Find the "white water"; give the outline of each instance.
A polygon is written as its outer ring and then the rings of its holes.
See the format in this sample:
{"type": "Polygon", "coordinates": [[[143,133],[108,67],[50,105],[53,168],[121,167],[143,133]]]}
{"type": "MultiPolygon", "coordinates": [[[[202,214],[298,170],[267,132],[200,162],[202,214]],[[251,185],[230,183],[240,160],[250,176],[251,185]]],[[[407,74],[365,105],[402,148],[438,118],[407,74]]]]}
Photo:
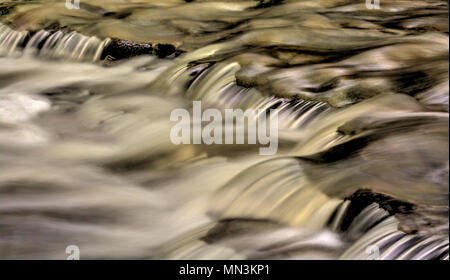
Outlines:
{"type": "MultiPolygon", "coordinates": [[[[380,259],[419,259],[448,258],[448,112],[435,106],[448,104],[448,94],[438,89],[449,80],[439,80],[435,86],[415,97],[388,91],[349,104],[347,97],[337,90],[363,84],[364,76],[345,81],[322,98],[308,98],[317,76],[341,76],[350,66],[359,71],[392,70],[415,59],[395,54],[378,42],[380,34],[365,35],[355,30],[355,42],[343,40],[333,47],[338,53],[363,42],[378,47],[335,62],[297,68],[297,77],[270,64],[262,65],[239,45],[254,40],[263,45],[257,31],[227,42],[208,45],[174,58],[161,59],[151,56],[131,58],[110,64],[99,59],[110,40],[74,32],[40,30],[26,41],[27,31],[17,31],[0,24],[0,124],[2,131],[0,142],[0,258],[65,258],[65,247],[74,244],[81,248],[81,258],[256,259],[366,259],[371,257],[366,248],[378,248],[380,259]],[[207,106],[222,109],[230,108],[277,109],[279,116],[280,153],[270,157],[258,156],[257,148],[247,145],[174,145],[169,141],[170,113],[175,108],[190,108],[193,100],[200,100],[207,106]],[[417,214],[393,216],[375,203],[367,203],[354,217],[349,214],[353,201],[343,199],[359,189],[369,189],[418,206],[417,214]],[[298,78],[304,87],[296,98],[286,95],[268,94],[265,82],[272,89],[289,88],[298,78]],[[250,76],[264,67],[273,67],[274,72],[256,74],[255,87],[237,85],[236,77],[250,76]],[[242,57],[231,55],[224,59],[221,55],[234,52],[241,53],[242,57]],[[432,226],[421,225],[431,220],[432,226]],[[338,149],[347,144],[343,153],[338,149]],[[365,144],[359,147],[361,138],[365,144]]],[[[440,34],[385,38],[401,47],[416,43],[425,50],[420,59],[440,53],[432,45],[437,42],[448,52],[448,36],[440,34]]],[[[320,49],[322,42],[300,37],[277,37],[269,32],[267,38],[320,49]]],[[[331,36],[328,31],[300,28],[298,34],[331,36]]],[[[372,89],[371,79],[366,85],[372,89]]]]}

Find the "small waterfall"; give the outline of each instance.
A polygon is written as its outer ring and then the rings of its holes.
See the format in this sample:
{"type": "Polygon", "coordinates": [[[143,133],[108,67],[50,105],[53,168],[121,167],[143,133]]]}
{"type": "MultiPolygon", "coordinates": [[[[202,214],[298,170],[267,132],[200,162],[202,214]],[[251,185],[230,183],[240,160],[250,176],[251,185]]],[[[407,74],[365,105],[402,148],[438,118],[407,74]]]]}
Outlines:
{"type": "Polygon", "coordinates": [[[28,35],[28,31],[16,31],[12,29],[7,26],[0,23],[0,56],[7,55],[17,55],[17,52],[20,52],[19,47],[20,49],[20,46],[25,40],[28,35]]]}
{"type": "Polygon", "coordinates": [[[95,61],[99,60],[103,50],[108,43],[110,39],[101,40],[94,36],[91,37],[82,35],[74,31],[66,34],[60,31],[58,31],[48,37],[38,55],[42,57],[56,58],[57,59],[64,58],[77,61],[95,61]]]}
{"type": "Polygon", "coordinates": [[[170,94],[175,96],[182,95],[191,100],[201,100],[205,106],[216,107],[223,109],[236,108],[244,110],[248,109],[270,111],[268,110],[273,109],[277,111],[279,120],[279,128],[289,130],[302,128],[306,126],[315,119],[323,117],[337,110],[323,102],[314,101],[298,100],[269,96],[264,95],[254,88],[247,88],[236,84],[235,73],[241,69],[239,63],[232,61],[217,63],[213,65],[201,64],[195,64],[195,61],[187,61],[187,57],[183,59],[184,66],[180,66],[180,62],[176,62],[160,75],[160,78],[155,80],[152,86],[158,89],[164,88],[164,92],[172,90],[170,94]],[[170,88],[167,88],[167,84],[170,84],[170,88]],[[164,78],[170,75],[169,79],[164,78]]]}
{"type": "MultiPolygon", "coordinates": [[[[398,230],[398,222],[393,216],[383,220],[362,234],[362,236],[349,248],[342,254],[341,259],[371,259],[390,260],[394,259],[401,260],[418,260],[441,259],[445,259],[448,252],[449,241],[447,237],[439,236],[423,236],[416,234],[406,234],[398,230]],[[368,252],[366,248],[372,248],[376,250],[375,252],[368,252]]],[[[370,210],[375,214],[378,211],[383,211],[374,206],[370,210]]]]}
{"type": "Polygon", "coordinates": [[[55,59],[66,59],[76,61],[87,61],[94,62],[100,59],[103,51],[110,41],[110,39],[101,40],[94,36],[86,36],[74,31],[67,33],[60,30],[53,33],[46,30],[41,30],[29,38],[29,33],[25,31],[16,31],[0,23],[0,55],[12,55],[19,56],[21,55],[55,59]]]}

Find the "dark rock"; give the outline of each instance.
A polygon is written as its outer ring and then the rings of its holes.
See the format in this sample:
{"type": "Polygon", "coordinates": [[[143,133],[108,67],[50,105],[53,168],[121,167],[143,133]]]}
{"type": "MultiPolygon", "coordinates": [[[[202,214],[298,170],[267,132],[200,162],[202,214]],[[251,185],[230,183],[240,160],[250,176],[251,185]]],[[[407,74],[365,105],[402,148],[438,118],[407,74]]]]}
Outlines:
{"type": "Polygon", "coordinates": [[[102,59],[108,57],[112,57],[117,60],[136,56],[145,55],[155,55],[159,57],[165,57],[175,52],[175,47],[169,44],[158,44],[138,43],[125,40],[117,39],[113,39],[104,50],[102,55],[102,59]]]}
{"type": "Polygon", "coordinates": [[[406,215],[412,214],[417,207],[415,204],[410,203],[398,200],[390,196],[374,192],[368,189],[361,189],[344,199],[352,201],[348,209],[342,224],[341,229],[345,231],[349,227],[351,223],[358,214],[365,208],[373,203],[377,203],[380,207],[385,210],[391,215],[401,214],[406,215]]]}

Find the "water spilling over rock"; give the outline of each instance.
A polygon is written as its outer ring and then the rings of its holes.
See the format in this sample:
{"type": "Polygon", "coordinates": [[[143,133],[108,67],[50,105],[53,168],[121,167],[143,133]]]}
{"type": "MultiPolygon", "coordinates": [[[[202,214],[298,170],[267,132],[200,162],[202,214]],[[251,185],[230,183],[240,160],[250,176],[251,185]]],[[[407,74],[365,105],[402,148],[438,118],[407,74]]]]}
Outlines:
{"type": "Polygon", "coordinates": [[[67,9],[64,1],[1,1],[0,6],[0,165],[0,259],[66,259],[66,246],[73,244],[79,246],[83,258],[204,259],[368,259],[376,248],[379,259],[448,259],[449,79],[448,1],[417,0],[411,1],[382,0],[380,9],[368,9],[363,0],[265,1],[155,1],[81,0],[79,9],[67,9]],[[200,100],[206,108],[277,111],[279,151],[275,156],[259,156],[257,145],[173,144],[169,138],[172,125],[170,114],[176,108],[191,110],[193,100],[200,100]]]}

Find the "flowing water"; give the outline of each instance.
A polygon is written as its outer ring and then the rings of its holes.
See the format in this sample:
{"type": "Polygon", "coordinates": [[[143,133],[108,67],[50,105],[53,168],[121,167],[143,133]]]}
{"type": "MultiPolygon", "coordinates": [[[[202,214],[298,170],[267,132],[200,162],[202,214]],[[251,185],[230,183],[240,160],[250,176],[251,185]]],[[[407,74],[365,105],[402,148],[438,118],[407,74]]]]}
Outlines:
{"type": "Polygon", "coordinates": [[[80,248],[81,258],[138,259],[448,259],[449,161],[449,125],[448,102],[449,72],[448,1],[407,1],[381,0],[380,9],[368,9],[364,0],[207,1],[157,0],[80,0],[80,9],[68,9],[64,0],[0,1],[0,165],[0,259],[66,259],[66,246],[75,245],[80,248]],[[177,108],[191,109],[193,100],[200,100],[204,108],[277,110],[279,125],[279,152],[272,156],[259,156],[257,145],[173,145],[169,138],[171,128],[170,113],[177,108]]]}

